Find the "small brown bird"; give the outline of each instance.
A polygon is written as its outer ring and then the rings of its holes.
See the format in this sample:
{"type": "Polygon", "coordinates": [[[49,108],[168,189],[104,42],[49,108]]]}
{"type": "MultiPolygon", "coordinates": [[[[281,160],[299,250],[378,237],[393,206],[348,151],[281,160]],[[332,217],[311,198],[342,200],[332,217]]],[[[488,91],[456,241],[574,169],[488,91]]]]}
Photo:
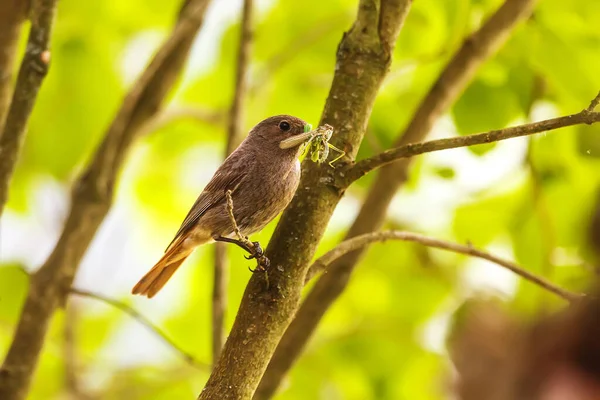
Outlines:
{"type": "Polygon", "coordinates": [[[277,115],[264,120],[255,126],[235,151],[230,154],[216,172],[192,207],[162,258],[154,266],[132,289],[132,294],[140,294],[152,298],[166,283],[177,269],[197,246],[210,242],[230,238],[234,231],[228,212],[226,193],[230,189],[234,206],[233,213],[242,234],[249,235],[260,230],[278,215],[290,202],[297,188],[300,177],[300,164],[298,160],[302,143],[309,139],[311,134],[305,130],[306,123],[301,119],[287,115],[277,115]]]}

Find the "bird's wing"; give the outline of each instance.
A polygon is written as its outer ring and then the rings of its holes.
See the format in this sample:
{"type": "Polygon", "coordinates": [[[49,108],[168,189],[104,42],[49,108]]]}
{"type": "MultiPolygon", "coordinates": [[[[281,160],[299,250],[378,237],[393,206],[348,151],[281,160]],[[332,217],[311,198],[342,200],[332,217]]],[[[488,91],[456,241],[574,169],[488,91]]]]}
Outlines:
{"type": "Polygon", "coordinates": [[[184,220],[174,238],[167,248],[167,251],[173,243],[183,235],[187,233],[194,227],[205,212],[216,205],[227,203],[225,193],[230,190],[234,193],[246,176],[252,172],[250,170],[252,163],[246,163],[239,159],[229,157],[221,166],[199,196],[184,220]]]}

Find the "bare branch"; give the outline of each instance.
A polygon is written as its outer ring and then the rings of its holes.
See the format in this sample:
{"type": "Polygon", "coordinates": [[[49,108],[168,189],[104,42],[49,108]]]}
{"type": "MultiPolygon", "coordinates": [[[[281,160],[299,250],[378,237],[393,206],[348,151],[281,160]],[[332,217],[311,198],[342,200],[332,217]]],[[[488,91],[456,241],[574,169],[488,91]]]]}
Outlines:
{"type": "Polygon", "coordinates": [[[212,294],[212,359],[213,365],[215,364],[225,341],[225,316],[227,309],[227,285],[229,278],[229,273],[227,253],[227,249],[224,243],[217,242],[214,246],[213,285],[212,294]]]}
{"type": "Polygon", "coordinates": [[[88,167],[75,183],[71,197],[71,207],[62,233],[53,251],[41,268],[32,277],[30,286],[12,342],[0,371],[0,397],[4,400],[21,400],[26,397],[51,318],[57,307],[65,302],[79,263],[96,232],[110,208],[116,177],[126,155],[141,126],[156,113],[167,93],[173,85],[183,66],[194,38],[202,22],[209,0],[185,0],[179,20],[169,37],[161,47],[124,100],[120,109],[88,167]]]}
{"type": "Polygon", "coordinates": [[[369,158],[358,161],[345,172],[345,181],[347,185],[373,170],[402,158],[412,157],[421,154],[437,151],[495,142],[518,137],[525,136],[580,124],[592,124],[600,122],[600,112],[591,112],[586,109],[579,113],[522,125],[471,135],[434,140],[426,142],[410,144],[388,150],[369,158]]]}
{"type": "Polygon", "coordinates": [[[582,297],[582,295],[568,291],[555,285],[547,280],[532,273],[514,263],[468,245],[463,245],[433,238],[410,232],[400,231],[383,231],[364,234],[344,241],[315,261],[307,274],[306,281],[310,279],[316,274],[322,271],[327,272],[327,267],[342,256],[374,242],[384,242],[388,240],[395,240],[413,242],[429,247],[446,250],[456,253],[462,254],[486,260],[509,270],[526,280],[568,301],[572,302],[582,297]]]}
{"type": "MultiPolygon", "coordinates": [[[[468,38],[450,60],[418,107],[406,129],[400,135],[394,146],[397,147],[424,140],[436,120],[443,115],[472,79],[478,69],[505,41],[517,23],[530,15],[536,0],[506,0],[500,8],[475,32],[468,38]]],[[[336,262],[336,268],[343,268],[342,273],[324,275],[315,285],[303,303],[279,344],[257,392],[257,399],[270,398],[286,373],[299,355],[327,309],[343,291],[349,281],[352,271],[360,259],[363,250],[358,250],[345,256],[336,262]]],[[[404,159],[381,169],[364,202],[359,213],[346,236],[348,238],[377,230],[383,222],[387,208],[399,187],[405,180],[410,159],[404,159]]]]}
{"type": "MultiPolygon", "coordinates": [[[[56,10],[56,0],[32,0],[31,19],[31,27],[26,49],[21,65],[12,99],[0,138],[0,216],[8,198],[8,193],[11,177],[24,140],[27,124],[43,80],[48,71],[50,59],[49,43],[56,10]]],[[[3,116],[0,110],[0,128],[3,124],[3,116]]],[[[6,78],[0,76],[0,80],[10,79],[10,72],[6,78]]],[[[12,57],[8,56],[6,61],[11,63],[12,57]]],[[[12,7],[7,10],[0,13],[11,11],[12,7]]],[[[7,70],[12,71],[12,64],[7,70]]],[[[0,75],[4,73],[0,69],[0,75]]],[[[11,48],[5,50],[10,52],[11,48]]]]}
{"type": "Polygon", "coordinates": [[[600,103],[600,90],[599,92],[596,96],[590,103],[588,107],[584,110],[590,113],[593,112],[600,103]]]}
{"type": "Polygon", "coordinates": [[[252,28],[252,16],[253,0],[244,0],[241,21],[240,38],[237,58],[237,62],[234,94],[229,114],[228,137],[226,151],[226,155],[229,155],[237,146],[241,140],[243,123],[243,103],[246,97],[248,82],[247,78],[251,44],[253,35],[252,28]]]}
{"type": "Polygon", "coordinates": [[[7,112],[10,106],[13,90],[13,82],[18,43],[22,25],[26,19],[29,8],[29,1],[19,0],[4,0],[0,9],[0,136],[2,131],[7,112]]]}
{"type": "MultiPolygon", "coordinates": [[[[244,0],[241,16],[241,21],[233,99],[229,110],[228,133],[225,149],[225,158],[238,146],[242,138],[243,120],[243,106],[248,90],[248,70],[253,31],[252,22],[253,0],[244,0]]],[[[212,334],[213,364],[217,360],[225,340],[224,316],[227,306],[227,291],[228,273],[227,252],[223,243],[216,243],[215,248],[214,272],[213,281],[212,334]]],[[[232,198],[228,194],[228,205],[231,201],[231,208],[230,213],[234,226],[237,227],[232,211],[232,198]]],[[[237,232],[239,237],[239,228],[237,232]]]]}
{"type": "Polygon", "coordinates": [[[76,295],[97,300],[116,308],[125,313],[159,337],[170,347],[182,357],[182,359],[191,365],[205,371],[210,368],[210,365],[206,363],[198,361],[195,357],[180,347],[162,330],[151,322],[151,321],[129,305],[117,300],[89,291],[75,288],[71,288],[70,292],[76,295]]]}

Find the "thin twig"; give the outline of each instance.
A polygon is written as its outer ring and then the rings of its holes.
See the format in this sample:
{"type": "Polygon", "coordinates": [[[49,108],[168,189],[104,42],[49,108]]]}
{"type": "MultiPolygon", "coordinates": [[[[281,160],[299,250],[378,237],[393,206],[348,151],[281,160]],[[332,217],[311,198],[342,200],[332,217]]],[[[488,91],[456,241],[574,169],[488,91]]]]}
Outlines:
{"type": "MultiPolygon", "coordinates": [[[[31,11],[31,27],[25,53],[21,65],[12,99],[0,138],[0,214],[1,216],[7,200],[10,180],[24,140],[27,124],[43,80],[49,70],[50,57],[49,44],[55,17],[57,0],[33,0],[31,11]]],[[[0,127],[3,123],[0,119],[0,127]]],[[[1,70],[0,75],[5,73],[1,70]]]]}
{"type": "Polygon", "coordinates": [[[246,96],[248,85],[248,78],[247,80],[250,53],[253,34],[252,29],[252,20],[253,0],[244,0],[242,13],[239,44],[237,57],[236,72],[233,98],[229,112],[228,139],[226,145],[226,155],[230,154],[237,146],[241,139],[241,131],[243,124],[243,104],[246,96]]]}
{"type": "Polygon", "coordinates": [[[30,5],[28,0],[3,0],[0,9],[0,135],[2,134],[4,122],[10,106],[13,90],[15,63],[18,51],[19,38],[22,30],[22,26],[27,18],[28,10],[30,5]]]}
{"type": "MultiPolygon", "coordinates": [[[[243,109],[248,90],[248,71],[253,32],[252,20],[253,0],[244,0],[241,15],[241,21],[233,97],[229,111],[227,139],[225,145],[225,158],[238,146],[241,140],[244,117],[243,109]]],[[[224,323],[227,306],[227,291],[228,273],[227,250],[223,243],[215,243],[214,257],[212,324],[212,339],[213,363],[215,363],[222,349],[225,339],[225,328],[224,323]]]]}
{"type": "Polygon", "coordinates": [[[235,234],[239,241],[243,243],[253,249],[253,244],[244,236],[243,236],[239,227],[236,220],[233,212],[234,208],[232,196],[232,190],[227,190],[225,194],[226,196],[227,207],[229,218],[235,234]]]}
{"type": "Polygon", "coordinates": [[[495,142],[518,137],[525,136],[575,125],[586,124],[592,124],[600,122],[600,112],[591,112],[586,109],[579,113],[522,125],[472,135],[441,139],[411,144],[388,150],[369,158],[361,160],[349,167],[345,173],[344,182],[348,185],[373,170],[402,158],[407,158],[426,153],[495,142]]]}
{"type": "Polygon", "coordinates": [[[600,103],[600,91],[599,91],[595,98],[591,101],[589,105],[586,109],[585,111],[592,113],[600,103]]]}
{"type": "MultiPolygon", "coordinates": [[[[316,274],[324,270],[337,259],[348,253],[375,242],[383,242],[389,240],[396,240],[414,242],[430,247],[446,250],[486,260],[509,270],[523,278],[552,293],[568,301],[572,302],[582,298],[581,294],[575,293],[559,287],[543,278],[532,273],[514,263],[468,245],[463,245],[433,238],[410,232],[400,231],[383,231],[364,234],[347,240],[341,243],[314,262],[306,276],[307,281],[316,274]]],[[[330,272],[335,273],[335,270],[330,272]]]]}
{"type": "Polygon", "coordinates": [[[147,318],[130,306],[122,302],[91,291],[75,288],[71,288],[70,291],[73,294],[84,297],[94,299],[114,307],[127,314],[159,337],[170,347],[176,352],[188,363],[193,366],[203,370],[206,370],[210,368],[209,364],[198,361],[195,357],[183,349],[178,345],[161,329],[155,325],[147,318]]]}
{"type": "Polygon", "coordinates": [[[211,326],[212,336],[212,358],[213,366],[217,359],[223,346],[225,339],[225,317],[227,309],[227,285],[229,278],[229,273],[227,251],[227,247],[224,243],[216,242],[214,246],[214,254],[212,298],[212,322],[211,326]]]}

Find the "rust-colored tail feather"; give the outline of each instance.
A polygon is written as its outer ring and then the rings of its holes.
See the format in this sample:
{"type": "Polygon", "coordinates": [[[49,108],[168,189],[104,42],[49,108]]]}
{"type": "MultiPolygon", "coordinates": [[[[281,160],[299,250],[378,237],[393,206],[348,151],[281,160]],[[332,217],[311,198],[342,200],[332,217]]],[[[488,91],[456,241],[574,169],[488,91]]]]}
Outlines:
{"type": "Polygon", "coordinates": [[[178,268],[192,252],[194,249],[187,249],[182,246],[185,238],[180,238],[169,247],[164,255],[136,285],[132,288],[132,294],[144,295],[151,298],[164,286],[178,268]]]}

